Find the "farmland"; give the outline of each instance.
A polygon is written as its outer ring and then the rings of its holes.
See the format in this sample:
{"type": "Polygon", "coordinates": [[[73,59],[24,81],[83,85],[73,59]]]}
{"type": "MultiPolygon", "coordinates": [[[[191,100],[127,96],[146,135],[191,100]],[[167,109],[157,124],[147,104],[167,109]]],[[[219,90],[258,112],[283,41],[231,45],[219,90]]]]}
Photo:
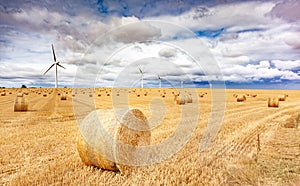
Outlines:
{"type": "Polygon", "coordinates": [[[230,89],[226,90],[226,102],[223,121],[217,136],[213,142],[203,151],[199,151],[199,146],[211,116],[212,102],[212,94],[210,89],[180,90],[182,92],[197,91],[192,103],[180,105],[174,103],[174,96],[180,89],[121,89],[115,92],[110,89],[65,89],[1,89],[7,93],[0,98],[0,185],[142,185],[295,185],[300,179],[300,129],[299,125],[300,101],[300,91],[284,90],[244,90],[230,89]],[[122,95],[128,98],[127,104],[131,108],[138,108],[152,121],[158,123],[151,131],[151,144],[158,144],[167,139],[175,131],[180,119],[187,117],[196,117],[196,127],[188,141],[180,151],[163,161],[147,166],[138,167],[128,174],[104,170],[96,167],[86,166],[82,163],[77,151],[76,142],[78,131],[78,126],[77,122],[84,118],[91,110],[113,108],[117,105],[113,100],[122,95]],[[14,103],[16,95],[19,91],[27,92],[24,96],[28,103],[28,110],[24,112],[14,112],[14,103]],[[269,108],[267,101],[269,97],[276,97],[281,94],[287,94],[288,96],[285,101],[280,101],[278,108],[269,108]],[[181,113],[187,108],[187,113],[193,113],[194,106],[199,106],[199,116],[192,116],[181,113]],[[234,95],[245,95],[246,100],[239,103],[234,95]],[[88,99],[93,105],[82,110],[88,99]],[[67,100],[60,100],[63,92],[67,100]]]}

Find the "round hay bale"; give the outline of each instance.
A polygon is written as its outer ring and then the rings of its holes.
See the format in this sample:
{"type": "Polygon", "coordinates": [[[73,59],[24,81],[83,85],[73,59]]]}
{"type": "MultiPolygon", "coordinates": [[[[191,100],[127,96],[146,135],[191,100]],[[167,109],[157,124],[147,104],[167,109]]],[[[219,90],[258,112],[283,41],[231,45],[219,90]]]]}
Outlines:
{"type": "Polygon", "coordinates": [[[98,97],[101,97],[101,94],[98,94],[98,97]]]}
{"type": "Polygon", "coordinates": [[[6,92],[1,92],[1,96],[5,96],[6,94],[6,92]]]}
{"type": "Polygon", "coordinates": [[[47,97],[47,94],[43,94],[43,97],[47,97]]]}
{"type": "Polygon", "coordinates": [[[184,105],[185,104],[185,100],[183,96],[177,95],[175,95],[174,98],[174,103],[180,105],[184,105]]]}
{"type": "Polygon", "coordinates": [[[27,111],[28,109],[28,104],[25,100],[25,97],[16,97],[14,105],[14,112],[21,111],[27,111]]]}
{"type": "Polygon", "coordinates": [[[17,97],[23,97],[23,93],[19,92],[18,94],[17,92],[17,97]]]}
{"type": "Polygon", "coordinates": [[[185,96],[186,103],[192,103],[193,102],[192,99],[191,95],[187,94],[185,96]]]}
{"type": "Polygon", "coordinates": [[[237,98],[237,102],[242,102],[246,101],[246,96],[244,95],[239,95],[235,98],[237,98]]]}
{"type": "Polygon", "coordinates": [[[89,94],[89,97],[93,97],[93,95],[91,94],[89,94]]]}
{"type": "Polygon", "coordinates": [[[165,98],[165,94],[161,94],[161,97],[164,98],[165,98]]]}
{"type": "Polygon", "coordinates": [[[109,92],[107,95],[108,96],[110,96],[109,92]]]}
{"type": "Polygon", "coordinates": [[[61,100],[67,100],[67,98],[66,94],[62,93],[61,96],[61,100]]]}
{"type": "Polygon", "coordinates": [[[279,98],[278,97],[276,98],[268,98],[268,107],[279,107],[279,98]]]}
{"type": "Polygon", "coordinates": [[[87,165],[90,165],[109,170],[115,171],[119,171],[122,173],[126,173],[132,169],[133,169],[132,162],[135,162],[137,157],[135,149],[139,146],[143,146],[150,145],[151,131],[147,119],[141,111],[137,109],[132,109],[125,111],[124,110],[120,112],[113,109],[106,109],[102,110],[97,110],[93,111],[86,116],[79,127],[80,131],[77,140],[77,149],[82,162],[87,165]],[[119,113],[117,117],[115,113],[119,113]]]}
{"type": "Polygon", "coordinates": [[[250,95],[254,98],[257,97],[257,94],[252,94],[250,95]]]}
{"type": "Polygon", "coordinates": [[[278,95],[279,102],[280,101],[285,101],[286,99],[286,94],[281,94],[283,95],[278,95]]]}

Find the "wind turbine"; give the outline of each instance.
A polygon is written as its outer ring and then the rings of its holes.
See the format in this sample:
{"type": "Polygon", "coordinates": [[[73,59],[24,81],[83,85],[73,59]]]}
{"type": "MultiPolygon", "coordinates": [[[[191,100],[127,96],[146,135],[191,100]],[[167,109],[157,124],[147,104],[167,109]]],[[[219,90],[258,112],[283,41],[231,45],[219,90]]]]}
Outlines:
{"type": "Polygon", "coordinates": [[[162,86],[162,79],[158,74],[159,84],[159,88],[163,87],[162,86]]]}
{"type": "Polygon", "coordinates": [[[181,88],[183,88],[183,80],[181,80],[181,88]]]}
{"type": "Polygon", "coordinates": [[[138,67],[141,74],[141,88],[143,88],[143,82],[144,72],[140,69],[142,68],[138,67]]]}
{"type": "Polygon", "coordinates": [[[43,75],[45,75],[54,65],[56,69],[55,84],[55,88],[58,88],[58,66],[63,67],[61,68],[67,69],[58,63],[61,63],[57,61],[56,62],[56,57],[53,44],[52,45],[52,50],[53,54],[54,62],[49,68],[43,75]]]}

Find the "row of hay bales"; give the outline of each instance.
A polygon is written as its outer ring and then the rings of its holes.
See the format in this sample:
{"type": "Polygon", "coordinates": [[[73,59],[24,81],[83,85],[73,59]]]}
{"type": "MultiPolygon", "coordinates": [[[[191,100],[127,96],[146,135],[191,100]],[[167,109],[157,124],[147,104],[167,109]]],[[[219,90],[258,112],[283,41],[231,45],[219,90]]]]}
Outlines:
{"type": "Polygon", "coordinates": [[[279,95],[277,97],[269,98],[268,99],[268,107],[279,107],[279,102],[281,101],[285,101],[288,96],[287,94],[283,94],[279,95]]]}
{"type": "MultiPolygon", "coordinates": [[[[279,102],[281,101],[285,101],[288,96],[287,94],[281,94],[276,97],[270,98],[270,96],[267,100],[267,103],[268,107],[279,107],[279,102]]],[[[253,98],[257,97],[257,94],[249,94],[243,95],[233,94],[233,97],[235,97],[238,103],[239,102],[245,102],[247,100],[246,96],[249,97],[253,97],[253,98]]]]}

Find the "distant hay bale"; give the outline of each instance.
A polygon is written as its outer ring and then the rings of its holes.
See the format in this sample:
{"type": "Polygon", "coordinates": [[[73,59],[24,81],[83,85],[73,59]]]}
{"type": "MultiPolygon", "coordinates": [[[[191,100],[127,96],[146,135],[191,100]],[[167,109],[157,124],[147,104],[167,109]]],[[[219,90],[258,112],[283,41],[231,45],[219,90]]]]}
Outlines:
{"type": "Polygon", "coordinates": [[[91,94],[89,94],[89,97],[93,97],[93,95],[91,94]]]}
{"type": "Polygon", "coordinates": [[[192,103],[193,102],[192,99],[191,95],[187,94],[185,96],[186,103],[192,103]]]}
{"type": "Polygon", "coordinates": [[[19,97],[17,96],[15,100],[14,107],[14,112],[21,111],[27,111],[28,109],[28,104],[25,100],[25,97],[21,96],[23,97],[19,97]]]}
{"type": "Polygon", "coordinates": [[[107,95],[108,96],[110,96],[109,92],[107,95]]]}
{"type": "Polygon", "coordinates": [[[174,98],[174,103],[180,105],[184,105],[185,104],[185,100],[183,96],[177,95],[175,95],[174,98]]]}
{"type": "Polygon", "coordinates": [[[278,97],[276,98],[268,98],[268,107],[279,107],[279,98],[278,97]]]}
{"type": "Polygon", "coordinates": [[[43,97],[47,97],[47,94],[43,94],[43,97]]]}
{"type": "Polygon", "coordinates": [[[165,98],[165,94],[161,94],[161,97],[164,98],[165,98]]]}
{"type": "Polygon", "coordinates": [[[17,97],[23,97],[23,93],[19,92],[18,94],[17,92],[17,97]]]}
{"type": "Polygon", "coordinates": [[[254,98],[257,97],[257,94],[252,94],[250,95],[254,98]]]}
{"type": "Polygon", "coordinates": [[[280,101],[285,101],[286,99],[286,94],[281,94],[283,95],[278,95],[279,102],[280,101]]]}
{"type": "Polygon", "coordinates": [[[137,97],[140,97],[140,94],[136,94],[137,97]]]}
{"type": "Polygon", "coordinates": [[[1,96],[6,96],[6,92],[1,92],[1,96]]]}
{"type": "Polygon", "coordinates": [[[101,94],[98,94],[98,97],[101,97],[101,94]]]}
{"type": "Polygon", "coordinates": [[[235,98],[237,98],[237,102],[242,102],[246,101],[246,96],[244,95],[239,95],[235,98]]]}
{"type": "Polygon", "coordinates": [[[67,100],[67,98],[66,94],[62,93],[64,94],[61,94],[61,100],[67,100]]]}
{"type": "Polygon", "coordinates": [[[237,94],[233,94],[233,97],[237,98],[238,95],[237,94]]]}
{"type": "Polygon", "coordinates": [[[77,149],[80,157],[83,163],[90,166],[95,166],[103,169],[115,171],[119,171],[122,173],[127,173],[133,168],[132,163],[137,161],[137,157],[136,150],[137,146],[145,146],[150,145],[151,131],[147,119],[141,111],[137,109],[131,109],[124,112],[118,116],[114,115],[119,112],[113,109],[105,109],[103,110],[95,110],[88,114],[82,122],[80,126],[80,132],[77,139],[77,149]]]}

